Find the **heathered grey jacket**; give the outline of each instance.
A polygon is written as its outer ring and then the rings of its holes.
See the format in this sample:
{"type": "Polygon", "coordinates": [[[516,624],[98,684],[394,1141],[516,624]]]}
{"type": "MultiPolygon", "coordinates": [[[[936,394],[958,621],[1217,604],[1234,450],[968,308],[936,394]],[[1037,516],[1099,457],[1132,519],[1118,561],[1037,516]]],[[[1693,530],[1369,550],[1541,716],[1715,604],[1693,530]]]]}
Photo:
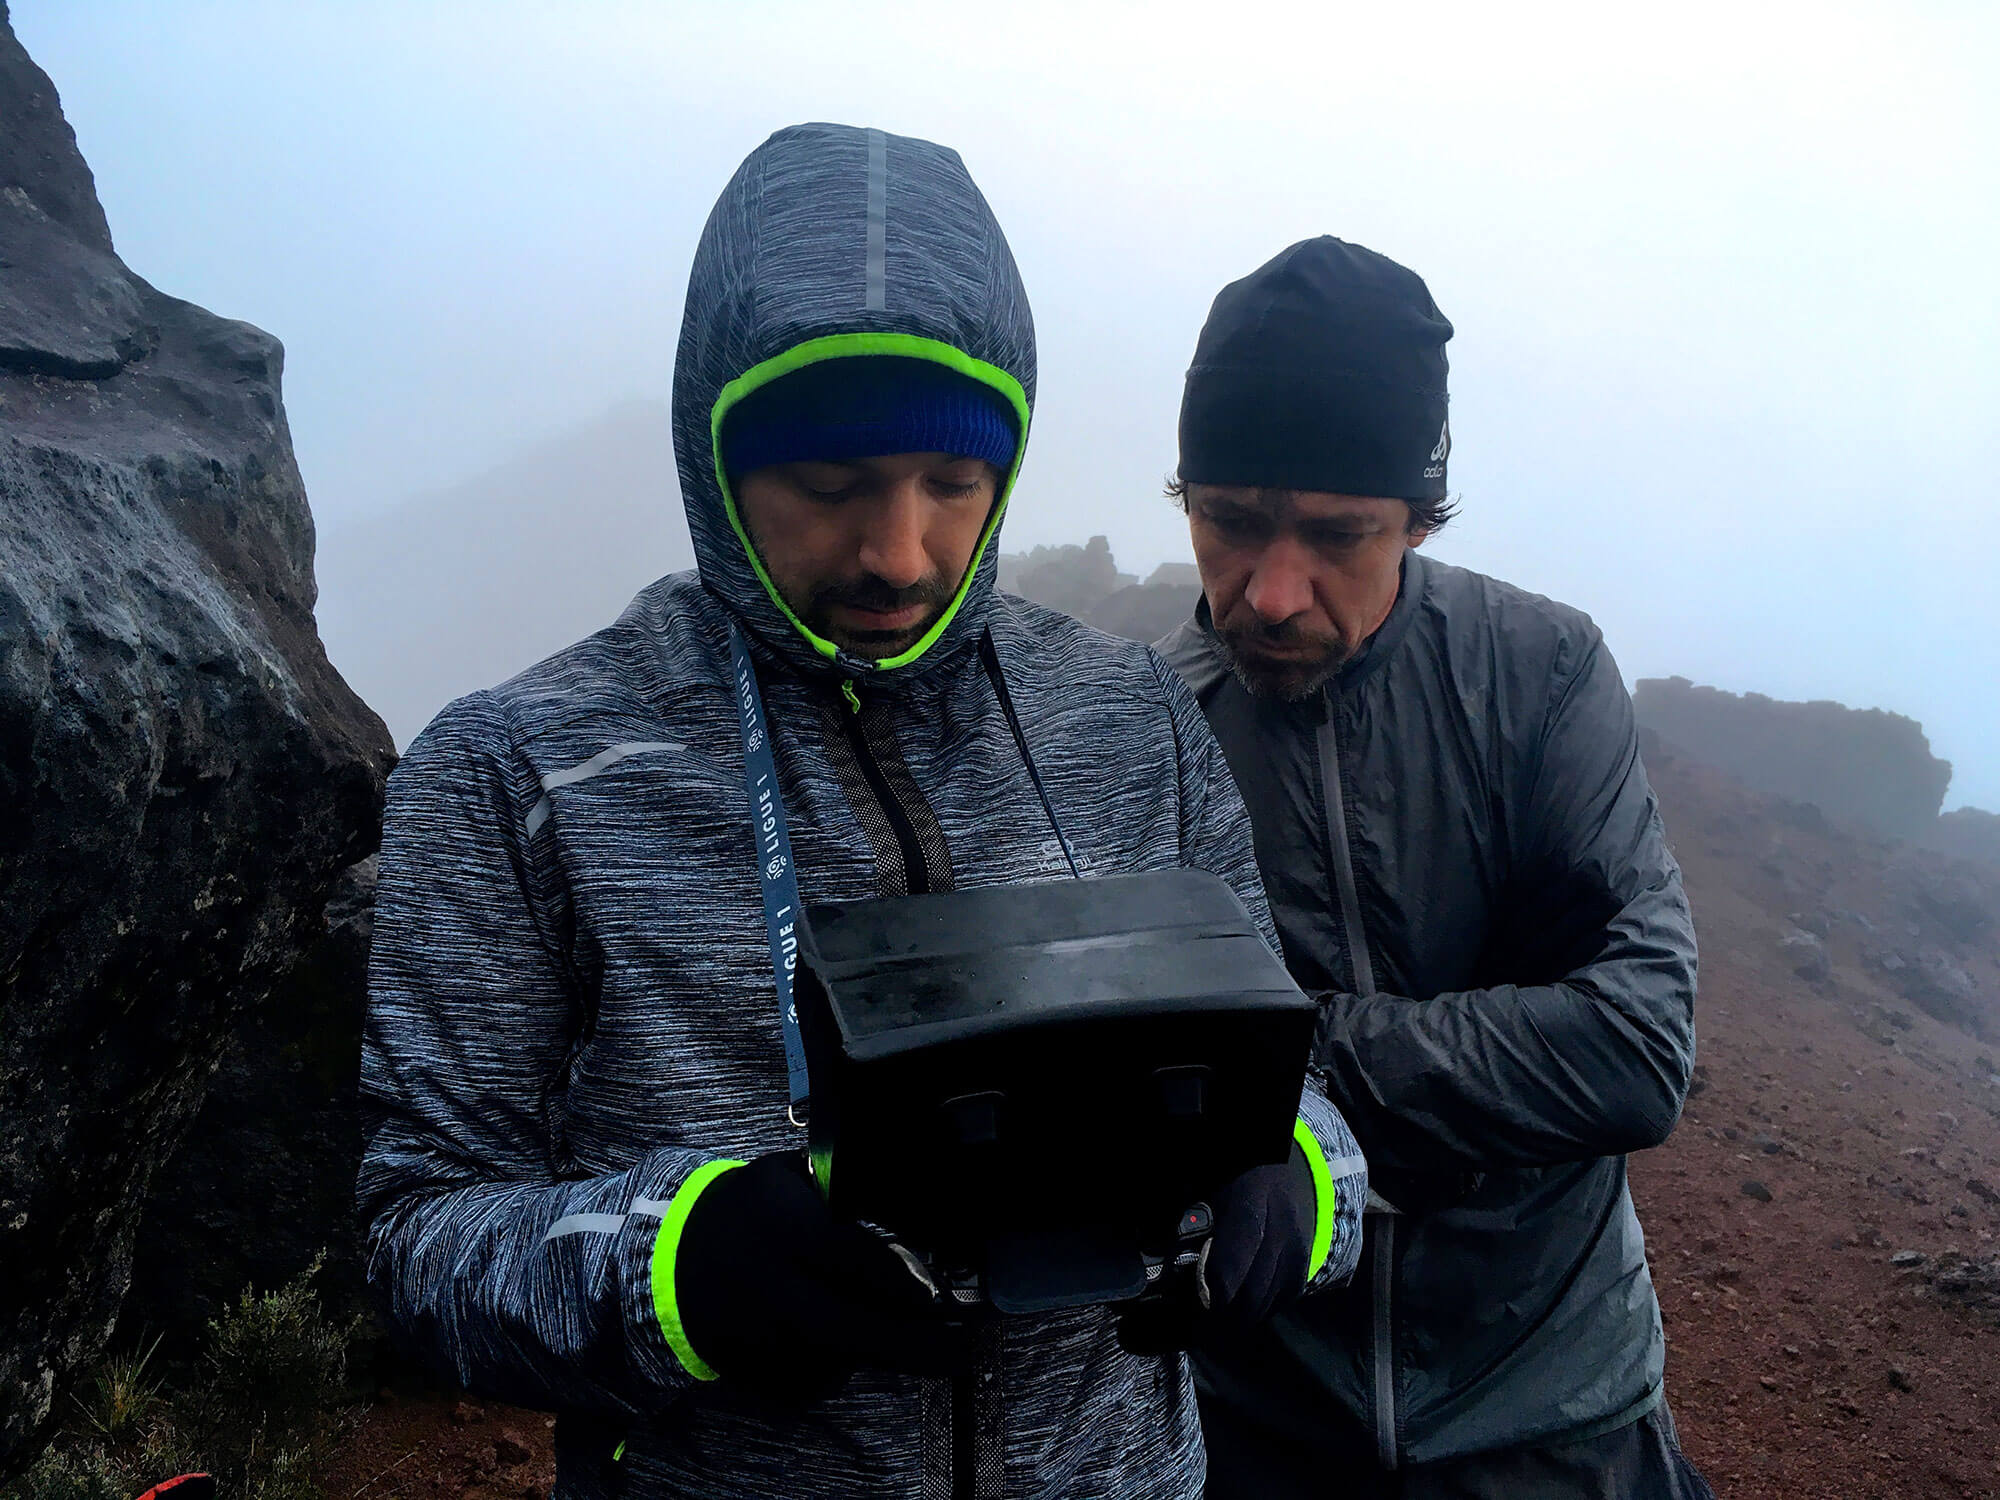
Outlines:
{"type": "Polygon", "coordinates": [[[1245,795],[1288,966],[1302,987],[1325,997],[1316,1063],[1369,1157],[1373,1186],[1403,1214],[1369,1216],[1363,1272],[1350,1295],[1318,1299],[1201,1368],[1204,1397],[1289,1440],[1371,1447],[1385,1468],[1588,1433],[1642,1416],[1661,1396],[1663,1347],[1658,1308],[1626,1179],[1624,1153],[1661,1143],[1676,1122],[1693,1065],[1696,950],[1688,905],[1638,753],[1630,698],[1595,626],[1578,611],[1411,552],[1390,618],[1322,693],[1299,705],[1253,701],[1223,665],[1205,609],[1160,645],[1200,699],[1245,795]]]}
{"type": "MultiPolygon", "coordinates": [[[[359,1191],[372,1231],[371,1273],[401,1333],[477,1392],[565,1413],[556,1430],[561,1496],[924,1496],[949,1493],[948,1399],[932,1384],[864,1371],[835,1400],[778,1411],[711,1380],[658,1299],[689,1198],[715,1162],[795,1146],[730,667],[730,619],[752,640],[804,900],[854,898],[905,890],[1067,877],[1068,863],[980,656],[988,638],[1057,818],[1086,874],[1197,865],[1223,876],[1267,925],[1244,809],[1191,695],[1157,656],[995,591],[991,532],[937,638],[888,671],[833,655],[788,618],[753,566],[713,459],[719,405],[802,359],[888,353],[943,359],[1010,395],[1025,425],[1035,372],[1028,306],[999,228],[954,154],[927,143],[837,126],[784,130],[745,161],[711,216],[694,264],[674,386],[675,446],[700,570],[649,586],[614,625],[505,684],[454,703],[421,735],[392,779],[376,919],[362,1085],[374,1118],[359,1191]]],[[[1007,1496],[1196,1496],[1204,1466],[1186,1361],[1126,1356],[1102,1309],[1008,1322],[1000,1356],[1007,1496]]],[[[1365,1176],[1345,1177],[1322,1282],[1349,1275],[1358,1255],[1365,1176]]],[[[1312,1089],[1300,1109],[1329,1162],[1356,1153],[1339,1115],[1312,1089]]]]}

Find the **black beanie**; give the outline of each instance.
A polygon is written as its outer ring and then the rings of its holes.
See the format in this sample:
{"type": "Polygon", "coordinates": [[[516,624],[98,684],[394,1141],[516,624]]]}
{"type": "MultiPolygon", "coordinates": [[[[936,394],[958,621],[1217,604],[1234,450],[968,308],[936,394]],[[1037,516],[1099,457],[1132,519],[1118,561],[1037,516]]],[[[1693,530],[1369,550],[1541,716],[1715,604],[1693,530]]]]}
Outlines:
{"type": "Polygon", "coordinates": [[[1448,450],[1446,342],[1454,332],[1417,274],[1374,252],[1324,235],[1292,246],[1216,296],[1186,378],[1179,433],[1181,481],[1307,490],[1417,501],[1443,500],[1448,450]]]}

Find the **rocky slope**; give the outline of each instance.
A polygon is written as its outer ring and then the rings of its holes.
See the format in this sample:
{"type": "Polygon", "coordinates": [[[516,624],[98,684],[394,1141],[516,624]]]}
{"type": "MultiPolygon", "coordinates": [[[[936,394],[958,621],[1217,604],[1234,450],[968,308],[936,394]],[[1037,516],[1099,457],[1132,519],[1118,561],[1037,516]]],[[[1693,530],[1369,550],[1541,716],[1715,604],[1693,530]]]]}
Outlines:
{"type": "Polygon", "coordinates": [[[1697,1090],[1671,1143],[1634,1161],[1633,1177],[1667,1321],[1670,1387],[1686,1446],[1730,1499],[2000,1496],[2000,1212],[2000,1080],[1989,1035],[2000,1015],[2000,875],[1830,824],[1809,808],[1759,796],[1714,770],[1655,746],[1648,759],[1695,907],[1702,952],[1697,1090]],[[1965,977],[1946,1006],[1908,975],[1929,963],[1965,977]]]}
{"type": "Polygon", "coordinates": [[[125,1292],[141,1201],[155,1170],[182,1138],[238,1014],[262,999],[316,939],[335,877],[372,850],[391,747],[382,725],[329,667],[314,628],[313,529],[280,402],[281,347],[269,335],[161,294],[122,265],[53,87],[17,43],[0,2],[0,611],[0,1361],[0,1473],[29,1456],[61,1384],[98,1352],[125,1292]]]}

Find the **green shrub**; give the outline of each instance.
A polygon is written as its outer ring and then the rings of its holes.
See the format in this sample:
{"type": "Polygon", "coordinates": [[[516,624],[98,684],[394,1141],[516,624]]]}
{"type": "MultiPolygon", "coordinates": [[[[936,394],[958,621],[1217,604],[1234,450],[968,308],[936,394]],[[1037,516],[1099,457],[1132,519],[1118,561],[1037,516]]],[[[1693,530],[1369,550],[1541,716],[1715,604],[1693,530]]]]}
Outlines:
{"type": "Polygon", "coordinates": [[[128,1488],[126,1479],[102,1448],[91,1444],[69,1447],[53,1446],[24,1474],[0,1491],[0,1500],[131,1500],[136,1492],[128,1488]]]}
{"type": "Polygon", "coordinates": [[[164,1417],[151,1423],[137,1447],[121,1459],[121,1466],[128,1482],[125,1493],[128,1500],[166,1479],[193,1472],[214,1472],[208,1454],[175,1422],[164,1417]]]}
{"type": "Polygon", "coordinates": [[[104,1361],[76,1403],[78,1420],[26,1474],[0,1489],[0,1500],[128,1500],[175,1474],[212,1472],[226,1500],[319,1500],[314,1475],[332,1433],[334,1411],[344,1393],[347,1351],[356,1326],[331,1324],[321,1312],[309,1285],[323,1264],[323,1255],[285,1286],[260,1296],[246,1289],[237,1305],[209,1323],[207,1346],[196,1366],[171,1385],[152,1369],[159,1340],[104,1361]]]}
{"type": "Polygon", "coordinates": [[[243,1500],[320,1500],[320,1491],[316,1483],[315,1472],[321,1453],[317,1445],[275,1449],[249,1468],[240,1492],[243,1500]]]}
{"type": "Polygon", "coordinates": [[[347,1349],[355,1329],[327,1322],[309,1285],[323,1264],[324,1252],[286,1286],[259,1296],[246,1289],[237,1305],[208,1324],[210,1339],[202,1385],[206,1417],[222,1434],[241,1433],[244,1438],[293,1447],[316,1437],[327,1412],[339,1402],[345,1387],[347,1349]]]}

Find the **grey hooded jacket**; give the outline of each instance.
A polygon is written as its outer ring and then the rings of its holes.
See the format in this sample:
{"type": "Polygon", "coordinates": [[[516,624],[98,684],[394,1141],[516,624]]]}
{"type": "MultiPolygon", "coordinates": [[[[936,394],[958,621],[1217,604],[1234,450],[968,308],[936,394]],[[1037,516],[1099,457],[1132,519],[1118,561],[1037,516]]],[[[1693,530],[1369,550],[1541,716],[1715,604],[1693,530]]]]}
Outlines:
{"type": "MultiPolygon", "coordinates": [[[[951,1494],[948,1388],[866,1371],[828,1402],[773,1410],[715,1379],[672,1318],[673,1254],[688,1204],[720,1163],[795,1145],[728,646],[732,620],[752,643],[804,900],[1070,877],[1050,808],[1086,875],[1195,865],[1226,878],[1269,931],[1244,809],[1191,695],[1158,656],[996,592],[990,533],[941,632],[890,670],[832,655],[787,617],[739,538],[711,445],[719,403],[802,359],[888,353],[941,359],[1010,394],[1025,425],[1035,377],[1029,308],[1000,230],[954,152],[877,132],[814,124],[780,132],[745,161],[711,215],[693,266],[674,388],[675,447],[699,568],[647,587],[614,625],[510,681],[452,704],[420,737],[392,779],[371,968],[362,1091],[373,1116],[359,1192],[371,1233],[370,1273],[402,1335],[475,1391],[557,1412],[558,1494],[712,1497],[951,1494]],[[1005,682],[1050,802],[1045,809],[996,695],[1005,682]]],[[[1203,1459],[1187,1362],[1125,1355],[1102,1309],[1009,1321],[997,1355],[1003,1491],[1010,1496],[1194,1496],[1202,1487],[1203,1459]]],[[[1322,1281],[1349,1275],[1358,1256],[1365,1175],[1337,1182],[1338,1212],[1322,1281]]],[[[1356,1154],[1339,1115],[1311,1088],[1300,1110],[1329,1162],[1356,1154]]]]}
{"type": "Polygon", "coordinates": [[[1624,1153],[1661,1143],[1676,1123],[1693,1064],[1696,949],[1688,906],[1638,753],[1630,699],[1595,626],[1576,611],[1410,551],[1398,600],[1383,627],[1322,693],[1299,705],[1254,701],[1224,666],[1205,608],[1160,646],[1198,696],[1243,791],[1288,965],[1301,986],[1324,996],[1317,1065],[1368,1156],[1374,1189],[1403,1213],[1369,1215],[1363,1270],[1350,1294],[1322,1299],[1200,1365],[1204,1398],[1294,1443],[1361,1447],[1386,1468],[1607,1430],[1646,1413],[1661,1397],[1664,1343],[1639,1224],[1627,1189],[1624,1153]]]}

